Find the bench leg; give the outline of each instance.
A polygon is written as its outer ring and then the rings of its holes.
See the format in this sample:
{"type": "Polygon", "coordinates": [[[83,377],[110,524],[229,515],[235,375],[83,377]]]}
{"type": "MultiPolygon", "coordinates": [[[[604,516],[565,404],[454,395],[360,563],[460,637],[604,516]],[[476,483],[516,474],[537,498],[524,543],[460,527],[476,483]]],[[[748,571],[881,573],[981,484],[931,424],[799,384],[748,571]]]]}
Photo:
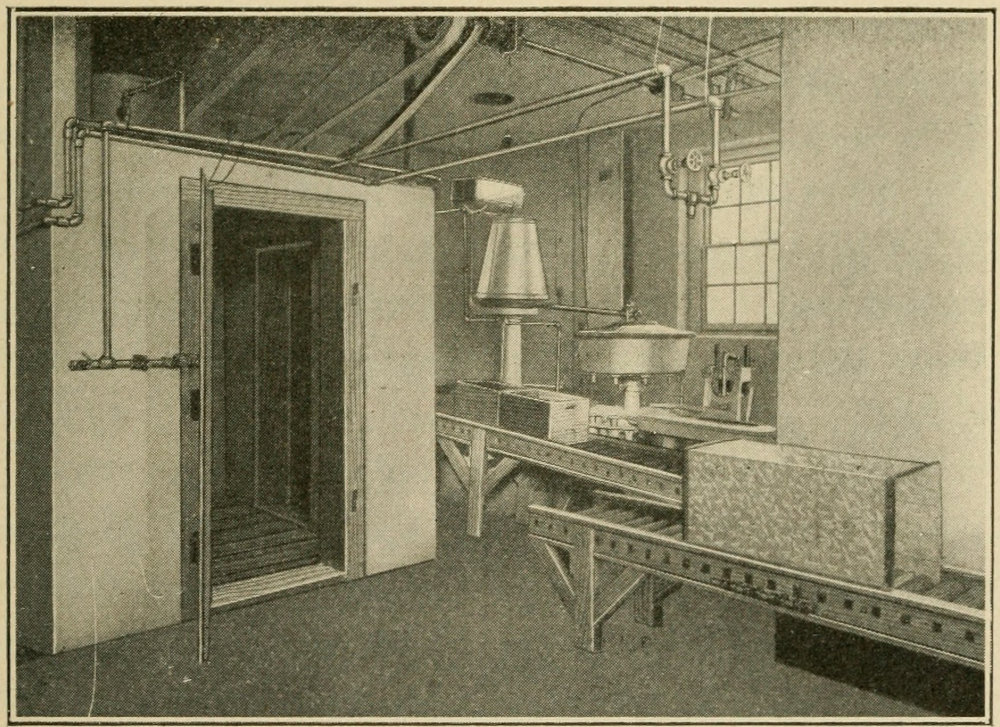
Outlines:
{"type": "Polygon", "coordinates": [[[467,535],[474,537],[481,537],[485,500],[485,482],[487,465],[486,458],[485,433],[483,429],[476,428],[472,430],[469,455],[468,499],[467,508],[467,535]]]}
{"type": "Polygon", "coordinates": [[[662,627],[664,623],[663,612],[663,603],[667,596],[675,592],[681,587],[681,583],[677,581],[671,581],[652,575],[647,575],[637,590],[633,602],[633,613],[636,622],[655,628],[662,627]]]}

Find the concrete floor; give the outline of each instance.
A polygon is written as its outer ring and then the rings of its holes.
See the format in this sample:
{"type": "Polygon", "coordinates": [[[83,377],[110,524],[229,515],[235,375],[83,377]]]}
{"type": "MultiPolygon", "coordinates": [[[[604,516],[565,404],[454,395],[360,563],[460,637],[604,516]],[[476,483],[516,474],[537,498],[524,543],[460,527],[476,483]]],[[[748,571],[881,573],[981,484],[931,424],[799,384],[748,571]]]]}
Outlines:
{"type": "Polygon", "coordinates": [[[482,540],[465,538],[463,511],[447,502],[440,507],[438,560],[217,614],[213,619],[211,663],[199,667],[195,658],[195,626],[189,623],[98,644],[95,682],[93,647],[27,661],[16,669],[16,709],[19,716],[296,716],[319,717],[378,716],[619,716],[676,717],[699,716],[772,717],[798,716],[905,717],[928,714],[914,707],[774,662],[773,617],[767,609],[686,587],[670,597],[665,605],[666,628],[653,630],[632,622],[631,608],[622,608],[605,627],[605,651],[593,655],[573,648],[571,625],[528,542],[525,528],[507,518],[488,518],[482,540]]]}

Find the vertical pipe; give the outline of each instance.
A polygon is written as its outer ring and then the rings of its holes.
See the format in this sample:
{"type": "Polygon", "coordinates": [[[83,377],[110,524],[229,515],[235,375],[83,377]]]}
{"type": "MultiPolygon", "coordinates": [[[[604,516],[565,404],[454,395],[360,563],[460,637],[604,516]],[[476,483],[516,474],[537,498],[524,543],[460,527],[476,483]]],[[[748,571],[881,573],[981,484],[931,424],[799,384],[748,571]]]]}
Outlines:
{"type": "Polygon", "coordinates": [[[481,316],[474,317],[471,315],[470,298],[472,294],[472,273],[471,269],[472,259],[472,246],[470,233],[468,227],[469,213],[463,209],[462,211],[463,239],[465,260],[463,269],[464,273],[463,304],[464,321],[467,323],[474,322],[492,322],[497,320],[497,317],[481,316]]]}
{"type": "Polygon", "coordinates": [[[708,103],[711,110],[713,130],[713,164],[717,169],[721,164],[720,124],[721,113],[723,102],[720,98],[714,96],[709,98],[708,103]]]}
{"type": "Polygon", "coordinates": [[[102,170],[101,174],[102,184],[102,243],[103,319],[103,344],[102,361],[107,362],[112,361],[112,321],[111,298],[112,292],[111,249],[112,242],[111,235],[111,181],[110,158],[110,139],[109,132],[105,129],[101,134],[102,170]]]}
{"type": "Polygon", "coordinates": [[[178,131],[185,132],[186,100],[186,84],[184,72],[178,72],[178,131]]]}
{"type": "Polygon", "coordinates": [[[662,112],[662,154],[669,156],[670,152],[670,89],[672,70],[668,64],[660,64],[657,68],[663,79],[662,112]]]}
{"type": "Polygon", "coordinates": [[[687,330],[688,306],[688,275],[689,231],[686,201],[680,197],[677,201],[677,259],[676,282],[676,326],[683,330],[687,330]]]}

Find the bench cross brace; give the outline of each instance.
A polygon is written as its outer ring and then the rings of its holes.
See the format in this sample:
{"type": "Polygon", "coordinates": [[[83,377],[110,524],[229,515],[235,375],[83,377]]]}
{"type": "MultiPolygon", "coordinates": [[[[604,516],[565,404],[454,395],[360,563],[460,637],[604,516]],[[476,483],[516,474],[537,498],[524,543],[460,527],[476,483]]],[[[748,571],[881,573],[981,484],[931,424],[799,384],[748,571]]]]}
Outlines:
{"type": "Polygon", "coordinates": [[[499,490],[501,484],[522,464],[517,460],[502,456],[491,457],[486,451],[485,430],[473,428],[467,454],[463,454],[459,446],[455,441],[442,437],[437,438],[438,443],[452,467],[459,481],[467,493],[467,534],[473,537],[481,537],[485,500],[494,492],[499,490]]]}
{"type": "Polygon", "coordinates": [[[663,600],[680,587],[680,582],[668,581],[630,567],[597,560],[594,553],[595,533],[594,529],[581,529],[574,536],[575,545],[567,545],[535,537],[531,538],[532,545],[542,558],[549,578],[562,604],[575,622],[577,645],[584,650],[593,652],[601,650],[603,624],[632,596],[635,619],[649,626],[663,626],[663,600]]]}

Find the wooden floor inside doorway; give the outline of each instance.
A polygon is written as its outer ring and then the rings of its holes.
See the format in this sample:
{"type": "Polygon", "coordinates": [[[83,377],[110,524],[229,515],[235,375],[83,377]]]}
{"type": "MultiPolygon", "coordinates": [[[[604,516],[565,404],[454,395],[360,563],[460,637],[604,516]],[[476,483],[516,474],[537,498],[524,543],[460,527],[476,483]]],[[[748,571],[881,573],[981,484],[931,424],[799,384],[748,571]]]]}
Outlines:
{"type": "Polygon", "coordinates": [[[235,505],[212,509],[212,583],[217,586],[319,563],[319,540],[314,532],[288,518],[284,518],[267,510],[246,505],[235,505]]]}

